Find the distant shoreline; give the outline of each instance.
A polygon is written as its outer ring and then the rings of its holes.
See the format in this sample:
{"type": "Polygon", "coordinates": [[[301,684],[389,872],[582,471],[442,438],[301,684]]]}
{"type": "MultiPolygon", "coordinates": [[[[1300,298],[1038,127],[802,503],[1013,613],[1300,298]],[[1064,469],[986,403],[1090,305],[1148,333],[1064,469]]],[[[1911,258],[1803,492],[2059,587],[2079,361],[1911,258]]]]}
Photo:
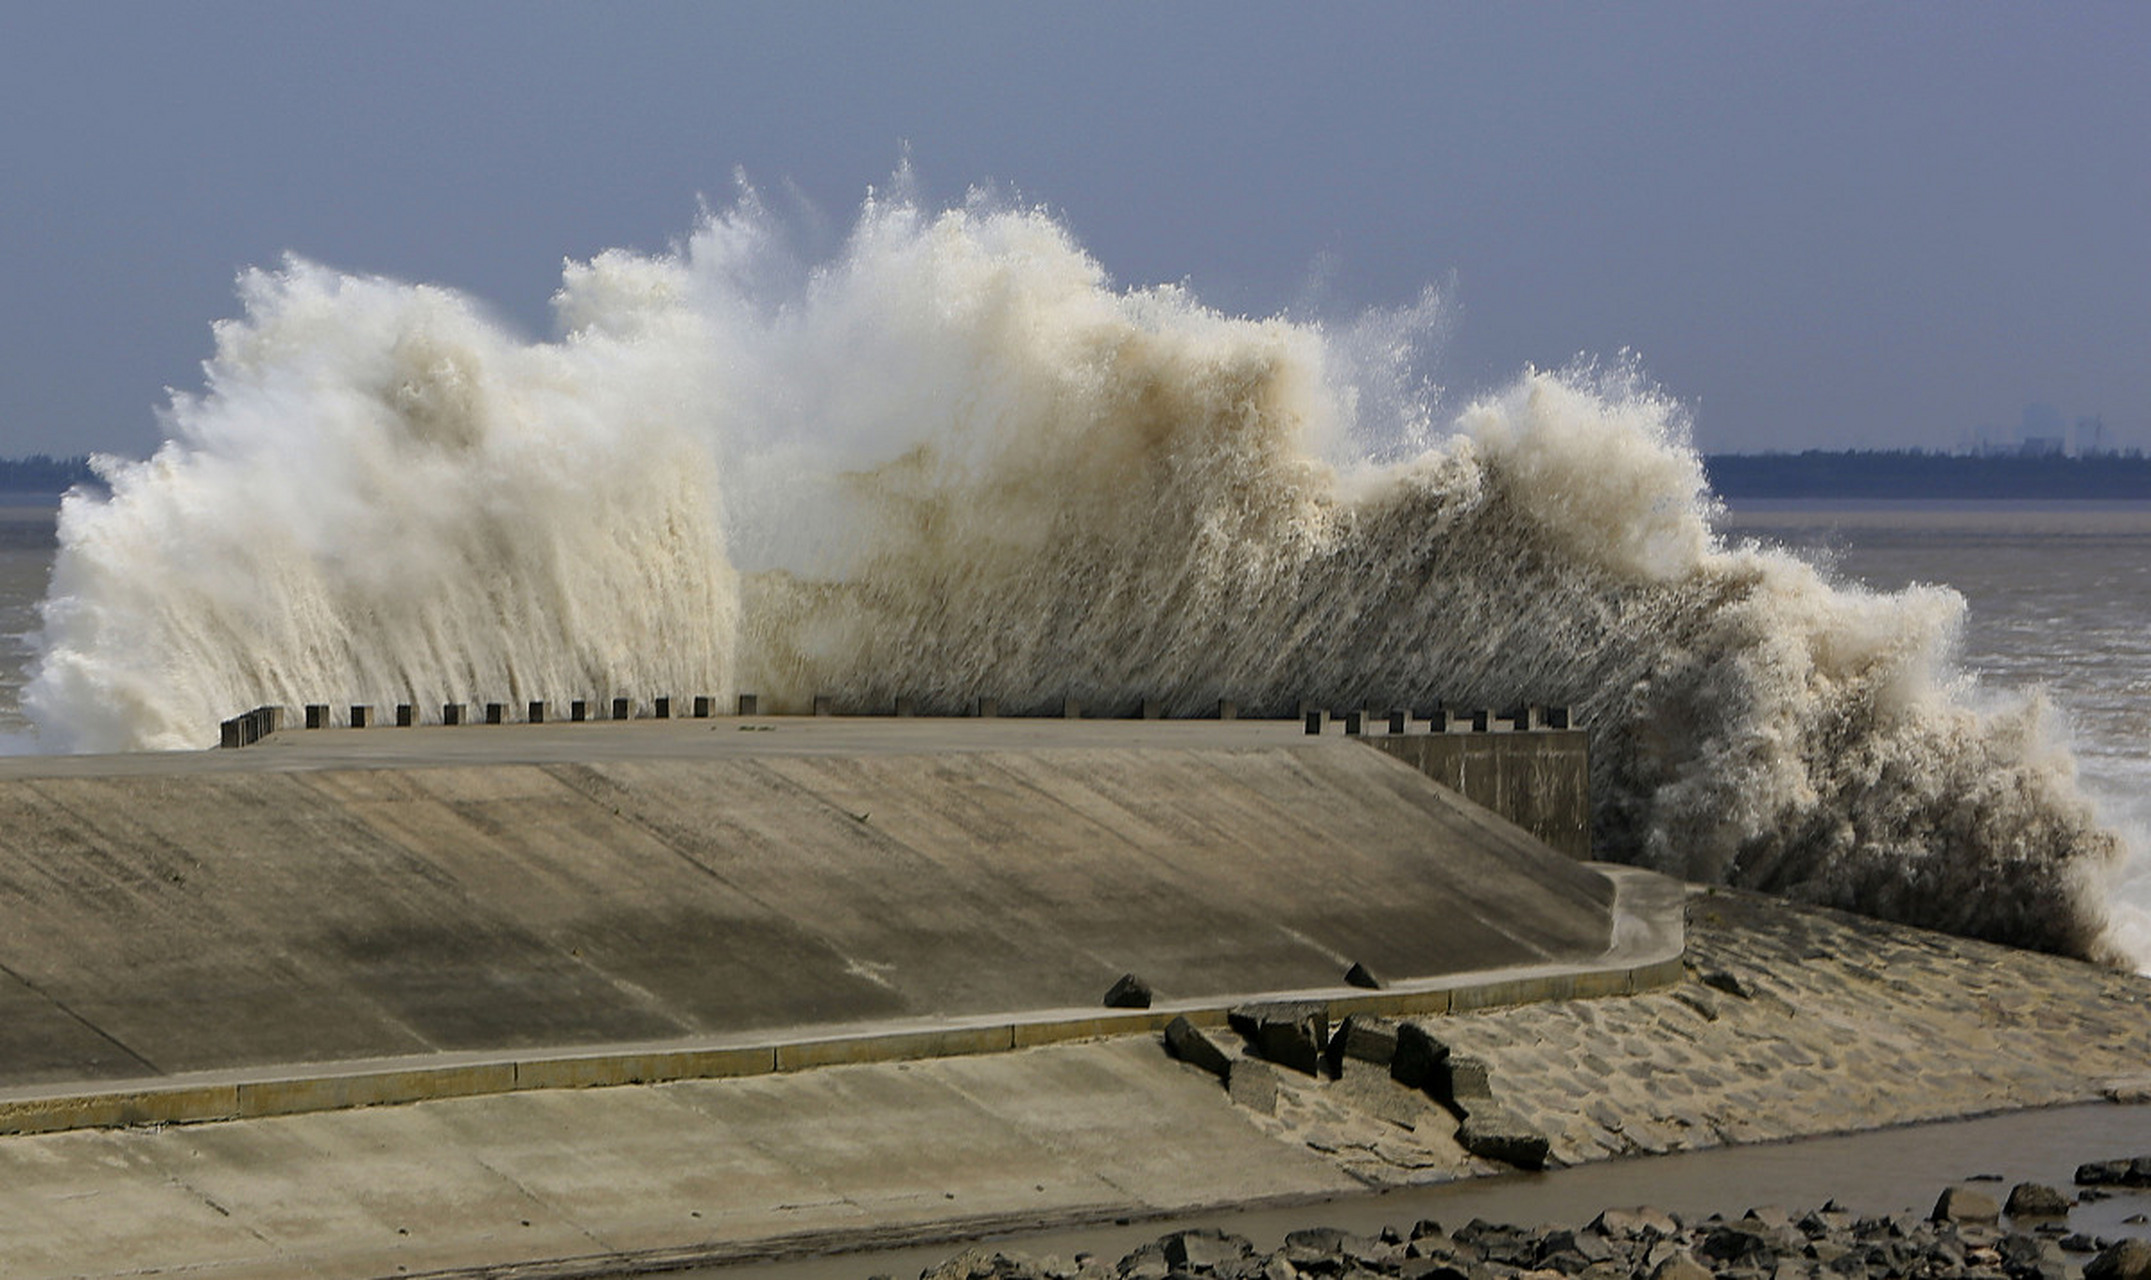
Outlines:
{"type": "MultiPolygon", "coordinates": [[[[2151,458],[2136,454],[2072,458],[2063,456],[1972,456],[1908,450],[1810,450],[1797,453],[1713,454],[1701,458],[1713,492],[1725,499],[2151,500],[2151,458]]],[[[0,507],[56,507],[68,489],[81,484],[100,485],[86,458],[36,457],[0,460],[0,507]]]]}
{"type": "Polygon", "coordinates": [[[1704,467],[1716,495],[1728,500],[1769,499],[2151,500],[2151,457],[2107,455],[2087,458],[1970,456],[1904,451],[1810,451],[1793,454],[1716,454],[1703,457],[1704,467]]]}

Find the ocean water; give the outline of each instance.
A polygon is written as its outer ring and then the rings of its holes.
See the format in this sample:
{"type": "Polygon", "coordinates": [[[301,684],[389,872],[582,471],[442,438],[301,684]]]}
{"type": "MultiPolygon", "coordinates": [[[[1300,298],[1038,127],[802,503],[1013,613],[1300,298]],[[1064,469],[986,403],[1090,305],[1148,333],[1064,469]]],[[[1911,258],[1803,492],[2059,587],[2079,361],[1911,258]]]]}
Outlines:
{"type": "Polygon", "coordinates": [[[1121,288],[1052,215],[984,200],[932,210],[899,192],[869,200],[835,252],[808,254],[749,193],[661,255],[612,250],[565,269],[549,338],[512,333],[455,292],[290,261],[242,276],[238,315],[218,324],[202,387],[165,407],[168,442],[150,459],[103,463],[109,494],[66,503],[19,706],[44,750],[146,750],[209,746],[220,720],[254,705],[553,701],[688,689],[800,710],[818,693],[862,707],[909,695],[929,714],[995,696],[1006,713],[1160,699],[1167,714],[1197,714],[1228,697],[1250,714],[1288,714],[1302,698],[1337,707],[1568,703],[1594,732],[1594,829],[1605,856],[2019,945],[2140,961],[2133,921],[2111,919],[2139,816],[2128,807],[2129,655],[2081,676],[2085,647],[2131,643],[2094,581],[2069,599],[2027,606],[2053,558],[2133,535],[2047,527],[1887,536],[1826,520],[1749,538],[1708,494],[1682,406],[1629,363],[1522,371],[1505,386],[1458,397],[1432,380],[1447,312],[1439,296],[1340,320],[1224,316],[1178,288],[1121,288]],[[1990,579],[2007,539],[2030,540],[2018,582],[1990,579]],[[2015,630],[1987,631],[1984,597],[2015,630]]]}

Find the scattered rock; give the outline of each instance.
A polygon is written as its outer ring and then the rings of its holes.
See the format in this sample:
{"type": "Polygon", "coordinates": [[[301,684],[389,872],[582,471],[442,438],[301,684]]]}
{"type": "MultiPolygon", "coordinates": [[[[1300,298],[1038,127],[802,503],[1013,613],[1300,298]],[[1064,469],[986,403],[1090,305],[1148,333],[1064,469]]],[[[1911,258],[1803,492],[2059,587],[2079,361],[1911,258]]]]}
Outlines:
{"type": "Polygon", "coordinates": [[[1397,1025],[1397,1045],[1391,1064],[1391,1072],[1394,1079],[1413,1088],[1430,1089],[1449,1054],[1449,1048],[1417,1022],[1404,1022],[1397,1025]]]}
{"type": "Polygon", "coordinates": [[[2053,1218],[2066,1217],[2074,1202],[2058,1189],[2042,1184],[2026,1182],[2013,1187],[2004,1206],[2006,1214],[2013,1219],[2026,1218],[2053,1218]]]}
{"type": "Polygon", "coordinates": [[[1104,996],[1103,1004],[1110,1008],[1122,1008],[1145,1009],[1151,1007],[1153,994],[1148,984],[1134,973],[1125,974],[1112,985],[1104,996]]]}
{"type": "Polygon", "coordinates": [[[1312,1075],[1319,1075],[1330,1039],[1327,1005],[1315,1001],[1283,1001],[1244,1005],[1230,1011],[1228,1017],[1235,1028],[1248,1038],[1264,1059],[1312,1075]]]}
{"type": "Polygon", "coordinates": [[[1179,1016],[1167,1025],[1164,1034],[1168,1051],[1176,1058],[1225,1079],[1231,1071],[1231,1061],[1220,1047],[1184,1016],[1179,1016]]]}
{"type": "Polygon", "coordinates": [[[2073,1181],[2082,1186],[2114,1186],[2138,1188],[2151,1186],[2151,1155],[2132,1158],[2091,1162],[2078,1166],[2073,1181]]]}
{"type": "Polygon", "coordinates": [[[1550,1140],[1519,1117],[1501,1108],[1482,1105],[1464,1118],[1457,1132],[1457,1141],[1471,1154],[1524,1169],[1543,1168],[1550,1153],[1550,1140]]]}
{"type": "Polygon", "coordinates": [[[1989,1195],[1960,1186],[1954,1186],[1944,1190],[1929,1216],[1932,1222],[1957,1222],[1992,1223],[2000,1220],[2001,1206],[1989,1195]]]}
{"type": "Polygon", "coordinates": [[[1364,989],[1381,989],[1384,985],[1362,963],[1354,962],[1346,972],[1344,978],[1347,985],[1364,989]]]}
{"type": "Polygon", "coordinates": [[[2147,1280],[2151,1275],[2151,1242],[2135,1238],[2127,1238],[2107,1246],[2094,1258],[2083,1266],[2083,1280],[2147,1280]]]}
{"type": "Polygon", "coordinates": [[[1232,1060],[1227,1078],[1228,1092],[1233,1102],[1266,1115],[1275,1115],[1278,1098],[1278,1082],[1275,1073],[1266,1063],[1246,1058],[1232,1060]]]}
{"type": "Polygon", "coordinates": [[[1710,969],[1699,974],[1699,980],[1706,986],[1744,1000],[1753,1000],[1755,993],[1752,983],[1731,971],[1723,969],[1710,969]]]}
{"type": "Polygon", "coordinates": [[[1256,1250],[1248,1238],[1216,1230],[1191,1230],[1173,1234],[1160,1240],[1162,1255],[1175,1271],[1215,1271],[1254,1256],[1256,1250]]]}
{"type": "Polygon", "coordinates": [[[1713,1280],[1713,1273],[1685,1250],[1675,1250],[1650,1272],[1650,1280],[1713,1280]]]}
{"type": "Polygon", "coordinates": [[[1354,1013],[1346,1016],[1331,1044],[1331,1052],[1334,1060],[1349,1058],[1385,1066],[1393,1065],[1399,1045],[1399,1027],[1395,1022],[1369,1014],[1354,1013]]]}
{"type": "Polygon", "coordinates": [[[1491,1069],[1483,1059],[1451,1053],[1433,1074],[1433,1079],[1428,1088],[1435,1098],[1464,1116],[1492,1101],[1491,1069]]]}

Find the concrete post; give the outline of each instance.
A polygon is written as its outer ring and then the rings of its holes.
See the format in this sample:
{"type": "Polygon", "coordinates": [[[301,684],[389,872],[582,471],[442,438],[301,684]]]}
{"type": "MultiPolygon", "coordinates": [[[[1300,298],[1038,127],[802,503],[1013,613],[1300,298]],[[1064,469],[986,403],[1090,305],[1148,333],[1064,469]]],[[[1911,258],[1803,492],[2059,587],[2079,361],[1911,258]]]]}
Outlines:
{"type": "Polygon", "coordinates": [[[1326,732],[1329,720],[1329,715],[1327,711],[1319,710],[1311,710],[1304,713],[1305,732],[1309,735],[1320,735],[1326,732]]]}
{"type": "Polygon", "coordinates": [[[737,695],[736,714],[743,717],[758,715],[758,695],[749,693],[737,695]]]}
{"type": "Polygon", "coordinates": [[[1162,701],[1156,698],[1148,697],[1141,699],[1138,711],[1139,717],[1144,720],[1154,720],[1163,718],[1162,701]]]}
{"type": "Polygon", "coordinates": [[[631,709],[630,699],[617,697],[612,700],[612,713],[611,718],[616,721],[629,719],[631,709]]]}
{"type": "Polygon", "coordinates": [[[459,725],[463,722],[464,704],[458,703],[447,703],[443,705],[442,725],[453,726],[459,725]]]}
{"type": "Polygon", "coordinates": [[[356,729],[369,727],[371,706],[354,704],[349,707],[349,727],[356,729]]]}
{"type": "Polygon", "coordinates": [[[1355,737],[1363,735],[1365,727],[1365,712],[1355,709],[1346,712],[1344,718],[1344,733],[1348,736],[1355,737]]]}
{"type": "Polygon", "coordinates": [[[692,701],[692,712],[693,718],[700,719],[710,718],[712,711],[712,698],[702,695],[696,695],[692,701]]]}
{"type": "Polygon", "coordinates": [[[310,729],[320,729],[328,726],[328,707],[324,704],[306,704],[305,709],[305,728],[310,729]]]}
{"type": "Polygon", "coordinates": [[[1062,705],[1062,719],[1082,719],[1082,711],[1080,701],[1073,697],[1064,697],[1062,705]]]}
{"type": "Polygon", "coordinates": [[[834,715],[832,698],[827,695],[815,695],[812,701],[812,714],[817,717],[834,715]]]}
{"type": "Polygon", "coordinates": [[[496,702],[487,702],[484,706],[485,723],[489,725],[500,725],[503,721],[504,704],[496,702]]]}
{"type": "Polygon", "coordinates": [[[533,724],[545,724],[547,704],[542,700],[534,700],[528,703],[527,712],[527,722],[533,724]]]}
{"type": "Polygon", "coordinates": [[[659,697],[653,700],[653,717],[662,720],[671,718],[671,697],[659,697]]]}
{"type": "Polygon", "coordinates": [[[1221,721],[1236,721],[1238,708],[1236,701],[1220,699],[1217,705],[1217,719],[1221,721]]]}
{"type": "Polygon", "coordinates": [[[243,732],[245,725],[244,717],[220,721],[220,748],[238,748],[244,745],[243,732]]]}
{"type": "Polygon", "coordinates": [[[895,698],[893,706],[893,714],[897,717],[913,717],[916,713],[916,701],[914,697],[906,695],[895,698]]]}
{"type": "Polygon", "coordinates": [[[998,698],[982,697],[975,700],[973,706],[973,714],[979,718],[998,718],[998,698]]]}
{"type": "Polygon", "coordinates": [[[570,702],[570,722],[575,723],[581,723],[587,721],[588,711],[588,705],[586,700],[578,699],[570,702]]]}
{"type": "Polygon", "coordinates": [[[1392,710],[1387,717],[1387,728],[1389,733],[1393,735],[1402,735],[1408,733],[1409,719],[1409,712],[1402,710],[1392,710]]]}
{"type": "Polygon", "coordinates": [[[1491,715],[1487,709],[1481,708],[1469,712],[1470,731],[1482,733],[1490,730],[1491,715]]]}
{"type": "Polygon", "coordinates": [[[1547,727],[1551,729],[1566,730],[1572,728],[1571,709],[1566,706],[1554,706],[1547,708],[1546,714],[1547,727]]]}
{"type": "Polygon", "coordinates": [[[411,704],[398,704],[396,710],[396,717],[395,722],[398,727],[412,727],[415,722],[415,707],[411,704]]]}

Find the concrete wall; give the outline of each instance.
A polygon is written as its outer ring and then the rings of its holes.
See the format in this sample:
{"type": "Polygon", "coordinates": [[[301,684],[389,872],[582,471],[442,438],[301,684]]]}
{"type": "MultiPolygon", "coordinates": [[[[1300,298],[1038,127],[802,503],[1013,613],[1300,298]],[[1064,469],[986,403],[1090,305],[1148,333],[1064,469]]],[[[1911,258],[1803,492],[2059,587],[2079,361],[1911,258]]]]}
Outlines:
{"type": "Polygon", "coordinates": [[[1524,828],[1553,848],[1582,860],[1591,856],[1588,737],[1583,729],[1539,730],[1458,732],[1366,736],[1358,740],[1409,764],[1437,782],[1524,828]]]}
{"type": "Polygon", "coordinates": [[[1353,959],[1388,979],[1600,956],[1610,940],[1611,883],[1394,761],[1338,740],[1249,750],[1137,748],[593,761],[587,763],[4,778],[0,789],[0,1085],[148,1076],[272,1063],[601,1043],[1097,1004],[1114,979],[1132,970],[1169,999],[1334,986],[1353,959]]]}

